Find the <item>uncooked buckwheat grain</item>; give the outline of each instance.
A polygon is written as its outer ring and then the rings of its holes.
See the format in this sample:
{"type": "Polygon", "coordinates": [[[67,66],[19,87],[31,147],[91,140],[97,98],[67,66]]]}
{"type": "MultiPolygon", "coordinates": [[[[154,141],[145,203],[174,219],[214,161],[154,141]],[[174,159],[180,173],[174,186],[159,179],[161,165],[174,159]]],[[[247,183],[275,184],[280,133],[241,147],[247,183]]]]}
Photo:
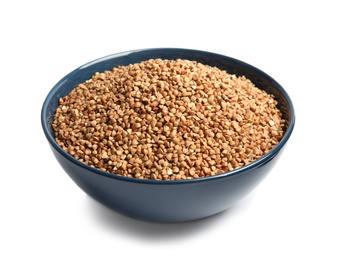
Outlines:
{"type": "Polygon", "coordinates": [[[67,152],[80,161],[98,169],[119,175],[143,179],[166,180],[182,180],[215,175],[241,167],[254,161],[269,152],[282,138],[285,121],[277,107],[277,102],[273,96],[254,86],[252,82],[243,76],[239,77],[228,74],[222,70],[193,61],[152,59],[140,63],[116,67],[109,71],[97,73],[90,79],[80,84],[66,96],[60,99],[53,123],[57,143],[67,152]]]}

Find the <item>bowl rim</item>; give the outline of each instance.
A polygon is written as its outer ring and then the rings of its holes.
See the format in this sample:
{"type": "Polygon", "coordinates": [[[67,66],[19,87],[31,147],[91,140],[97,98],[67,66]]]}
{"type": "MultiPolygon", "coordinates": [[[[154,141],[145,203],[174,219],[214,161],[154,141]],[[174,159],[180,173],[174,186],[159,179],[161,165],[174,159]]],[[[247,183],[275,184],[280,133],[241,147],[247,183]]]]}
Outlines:
{"type": "Polygon", "coordinates": [[[237,59],[224,55],[201,50],[180,48],[147,48],[143,49],[138,49],[120,52],[98,58],[86,63],[75,69],[60,79],[48,93],[43,103],[41,111],[41,122],[44,133],[49,143],[61,156],[75,164],[93,173],[118,180],[123,181],[139,183],[156,184],[162,184],[166,185],[171,184],[189,184],[214,180],[237,175],[258,167],[273,159],[284,146],[290,137],[293,131],[295,123],[295,112],[293,104],[288,94],[280,84],[268,74],[252,65],[237,59]],[[290,111],[290,123],[287,129],[286,129],[283,137],[275,147],[266,154],[254,161],[246,165],[233,170],[212,176],[203,177],[194,179],[178,180],[159,180],[141,179],[122,176],[112,173],[103,171],[88,165],[76,159],[61,148],[57,143],[49,131],[47,121],[47,108],[51,98],[57,90],[58,91],[63,82],[65,81],[74,74],[87,67],[101,62],[135,53],[147,52],[148,51],[172,51],[189,52],[204,55],[213,56],[235,62],[250,69],[272,81],[287,101],[290,111]]]}

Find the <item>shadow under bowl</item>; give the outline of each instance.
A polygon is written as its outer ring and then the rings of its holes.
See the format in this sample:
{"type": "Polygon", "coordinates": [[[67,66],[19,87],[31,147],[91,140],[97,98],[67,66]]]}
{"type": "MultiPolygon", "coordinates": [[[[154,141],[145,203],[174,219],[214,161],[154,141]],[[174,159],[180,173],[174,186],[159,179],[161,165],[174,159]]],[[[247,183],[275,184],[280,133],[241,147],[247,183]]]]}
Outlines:
{"type": "Polygon", "coordinates": [[[292,101],[282,86],[271,77],[262,71],[248,64],[236,59],[214,53],[196,50],[171,48],[156,48],[130,51],[107,56],[88,63],[74,70],[64,77],[51,89],[42,106],[41,117],[42,128],[55,157],[65,171],[79,187],[93,198],[116,211],[137,219],[158,222],[178,222],[189,221],[207,217],[218,213],[227,209],[253,191],[270,171],[276,162],[292,133],[295,122],[295,116],[292,101]],[[56,109],[60,98],[65,96],[80,83],[84,82],[96,72],[103,72],[119,65],[123,66],[154,58],[167,59],[185,59],[197,61],[203,64],[217,67],[230,73],[239,76],[244,75],[258,87],[275,96],[286,123],[285,133],[278,145],[267,154],[250,164],[232,171],[218,175],[196,179],[188,180],[162,181],[156,180],[144,180],[124,177],[98,170],[79,161],[67,153],[56,143],[52,126],[56,109]]]}

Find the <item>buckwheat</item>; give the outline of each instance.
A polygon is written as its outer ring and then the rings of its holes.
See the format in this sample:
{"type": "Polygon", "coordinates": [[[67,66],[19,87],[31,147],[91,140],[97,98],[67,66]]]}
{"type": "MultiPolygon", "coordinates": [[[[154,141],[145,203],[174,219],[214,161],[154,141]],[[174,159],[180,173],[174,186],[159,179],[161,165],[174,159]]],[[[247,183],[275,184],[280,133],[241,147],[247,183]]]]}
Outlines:
{"type": "Polygon", "coordinates": [[[278,144],[284,133],[285,122],[273,96],[258,88],[248,79],[243,76],[237,77],[219,69],[193,61],[152,59],[140,63],[116,67],[109,71],[94,74],[91,78],[80,84],[66,96],[60,99],[54,118],[53,126],[57,143],[68,153],[84,163],[110,173],[135,178],[161,180],[183,180],[211,176],[236,169],[252,162],[266,154],[278,144]]]}

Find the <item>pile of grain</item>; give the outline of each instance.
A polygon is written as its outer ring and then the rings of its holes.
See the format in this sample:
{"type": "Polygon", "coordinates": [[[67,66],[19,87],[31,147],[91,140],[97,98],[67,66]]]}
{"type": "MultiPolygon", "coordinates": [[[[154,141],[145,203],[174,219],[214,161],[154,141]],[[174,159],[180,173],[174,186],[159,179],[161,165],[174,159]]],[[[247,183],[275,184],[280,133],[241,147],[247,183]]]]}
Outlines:
{"type": "Polygon", "coordinates": [[[56,141],[66,152],[85,163],[101,170],[124,176],[144,179],[165,180],[181,180],[215,175],[241,167],[256,160],[270,151],[282,137],[285,122],[273,96],[259,89],[244,76],[238,77],[214,67],[207,66],[194,61],[152,59],[140,63],[117,67],[103,73],[95,73],[92,78],[80,84],[66,96],[60,99],[53,123],[56,141]]]}

